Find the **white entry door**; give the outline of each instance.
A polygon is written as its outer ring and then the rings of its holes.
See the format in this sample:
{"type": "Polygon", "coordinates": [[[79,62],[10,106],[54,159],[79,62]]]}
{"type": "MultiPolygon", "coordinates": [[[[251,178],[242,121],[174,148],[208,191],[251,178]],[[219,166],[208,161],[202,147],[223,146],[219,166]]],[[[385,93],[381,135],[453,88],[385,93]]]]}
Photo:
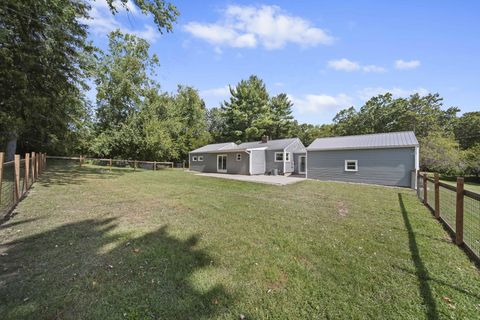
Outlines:
{"type": "Polygon", "coordinates": [[[227,155],[217,155],[217,172],[226,173],[227,171],[227,155]]]}
{"type": "Polygon", "coordinates": [[[306,156],[299,156],[299,173],[301,174],[305,174],[306,170],[306,156]]]}

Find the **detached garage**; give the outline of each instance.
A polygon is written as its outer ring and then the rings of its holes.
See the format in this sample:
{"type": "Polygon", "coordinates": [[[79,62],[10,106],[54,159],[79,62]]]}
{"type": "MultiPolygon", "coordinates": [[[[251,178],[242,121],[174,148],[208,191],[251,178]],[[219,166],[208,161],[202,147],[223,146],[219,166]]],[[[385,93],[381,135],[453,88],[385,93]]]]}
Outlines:
{"type": "Polygon", "coordinates": [[[307,149],[307,178],[313,179],[365,183],[416,188],[415,172],[419,167],[419,145],[413,131],[402,132],[323,138],[316,139],[307,149]]]}

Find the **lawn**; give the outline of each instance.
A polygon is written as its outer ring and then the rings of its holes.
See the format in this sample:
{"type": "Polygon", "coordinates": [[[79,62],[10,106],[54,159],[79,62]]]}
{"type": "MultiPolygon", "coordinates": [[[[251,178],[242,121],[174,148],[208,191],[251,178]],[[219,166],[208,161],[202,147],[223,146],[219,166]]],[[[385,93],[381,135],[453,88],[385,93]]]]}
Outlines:
{"type": "Polygon", "coordinates": [[[461,250],[452,243],[447,233],[418,200],[412,190],[362,185],[308,181],[282,187],[198,176],[181,170],[137,171],[116,168],[112,172],[100,167],[56,166],[50,163],[48,170],[18,207],[14,217],[0,226],[0,319],[239,319],[242,314],[248,319],[435,319],[439,318],[480,319],[480,272],[461,250]]]}

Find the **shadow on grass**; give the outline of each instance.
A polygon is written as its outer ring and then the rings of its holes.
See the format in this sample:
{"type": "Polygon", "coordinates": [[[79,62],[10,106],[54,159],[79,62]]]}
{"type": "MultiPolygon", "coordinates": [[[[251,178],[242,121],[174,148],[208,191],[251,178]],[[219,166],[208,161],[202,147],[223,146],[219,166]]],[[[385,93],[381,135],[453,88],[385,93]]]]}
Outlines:
{"type": "Polygon", "coordinates": [[[79,164],[71,161],[49,161],[48,163],[47,170],[43,173],[37,182],[43,186],[57,185],[80,184],[87,180],[102,179],[109,179],[114,178],[128,174],[134,173],[133,169],[125,168],[119,168],[113,167],[110,172],[109,167],[105,167],[86,165],[80,167],[79,164]]]}
{"type": "Polygon", "coordinates": [[[112,233],[116,226],[115,218],[99,220],[86,220],[61,226],[51,230],[1,245],[0,268],[0,319],[200,319],[209,318],[218,313],[225,311],[231,300],[225,289],[207,282],[198,289],[191,283],[195,272],[209,267],[213,262],[206,252],[196,248],[199,237],[195,235],[185,240],[179,240],[169,235],[166,226],[137,238],[132,238],[126,234],[112,233]]]}
{"type": "Polygon", "coordinates": [[[424,304],[426,308],[426,319],[438,319],[439,317],[435,300],[433,296],[432,291],[428,282],[429,278],[428,271],[423,262],[420,255],[416,239],[416,236],[411,224],[408,216],[408,212],[405,206],[403,199],[402,194],[398,194],[399,203],[405,226],[407,230],[408,234],[411,257],[415,266],[415,275],[417,276],[419,285],[419,290],[424,304]]]}

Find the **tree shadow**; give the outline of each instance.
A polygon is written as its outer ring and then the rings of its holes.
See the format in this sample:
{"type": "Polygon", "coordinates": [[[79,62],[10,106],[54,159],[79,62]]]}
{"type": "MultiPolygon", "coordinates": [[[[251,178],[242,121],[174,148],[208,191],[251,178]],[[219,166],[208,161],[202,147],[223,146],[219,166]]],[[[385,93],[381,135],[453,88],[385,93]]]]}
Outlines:
{"type": "Polygon", "coordinates": [[[416,236],[408,216],[408,212],[405,206],[402,195],[401,193],[398,193],[398,198],[401,211],[405,226],[407,230],[409,242],[409,247],[411,255],[412,260],[415,266],[415,275],[417,276],[419,285],[419,290],[424,304],[426,308],[426,319],[438,319],[439,317],[435,300],[431,289],[428,280],[430,279],[428,271],[423,262],[421,258],[419,250],[416,239],[416,236]]]}
{"type": "Polygon", "coordinates": [[[43,186],[59,185],[80,184],[88,180],[99,180],[115,178],[128,174],[134,173],[133,169],[112,167],[111,171],[108,167],[84,165],[81,168],[78,163],[59,161],[49,161],[48,164],[47,170],[43,172],[37,183],[43,186]]]}
{"type": "Polygon", "coordinates": [[[0,245],[0,319],[205,319],[225,311],[232,299],[222,286],[211,284],[208,278],[194,286],[194,279],[198,280],[212,268],[213,259],[204,251],[196,248],[200,236],[194,235],[185,240],[180,240],[169,235],[166,226],[137,238],[114,231],[117,226],[116,219],[86,220],[61,226],[57,228],[0,245]]]}

